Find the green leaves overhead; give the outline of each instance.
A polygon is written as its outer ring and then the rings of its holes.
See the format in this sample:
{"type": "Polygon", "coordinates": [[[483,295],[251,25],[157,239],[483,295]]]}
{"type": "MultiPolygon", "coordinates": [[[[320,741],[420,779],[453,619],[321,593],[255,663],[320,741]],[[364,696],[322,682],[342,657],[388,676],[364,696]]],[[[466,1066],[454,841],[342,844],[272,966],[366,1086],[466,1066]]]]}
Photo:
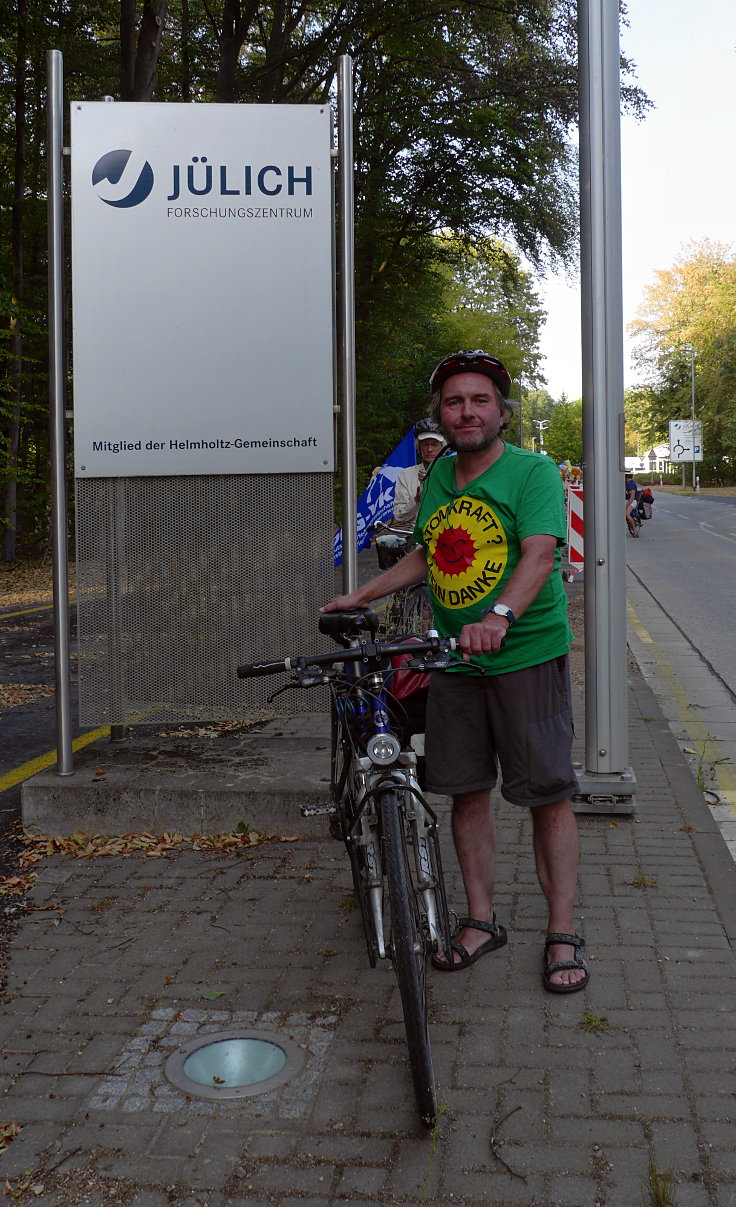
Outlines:
{"type": "Polygon", "coordinates": [[[668,442],[668,420],[691,417],[693,397],[693,365],[696,418],[702,419],[704,460],[699,472],[704,483],[736,483],[736,255],[732,248],[706,240],[687,245],[670,269],[657,272],[631,329],[638,338],[637,361],[643,385],[627,397],[626,414],[630,432],[637,434],[640,447],[668,442]]]}
{"type": "MultiPolygon", "coordinates": [[[[37,484],[18,496],[18,514],[6,520],[31,536],[43,535],[48,517],[38,501],[46,473],[46,433],[36,409],[46,397],[42,335],[28,322],[12,331],[13,316],[37,314],[45,308],[45,55],[50,46],[64,53],[67,98],[237,103],[323,103],[334,99],[339,55],[350,53],[355,66],[356,306],[359,400],[359,458],[369,470],[426,405],[426,380],[433,363],[452,345],[489,341],[530,384],[538,377],[539,304],[519,256],[533,266],[570,262],[576,251],[577,162],[572,137],[577,120],[575,0],[313,0],[117,0],[11,0],[0,7],[0,268],[3,280],[23,284],[0,302],[0,439],[8,442],[7,415],[17,427],[11,441],[17,449],[3,472],[37,484]],[[14,195],[15,165],[23,163],[23,182],[14,195]]],[[[642,113],[647,101],[630,82],[630,66],[623,62],[625,106],[642,113]]]]}

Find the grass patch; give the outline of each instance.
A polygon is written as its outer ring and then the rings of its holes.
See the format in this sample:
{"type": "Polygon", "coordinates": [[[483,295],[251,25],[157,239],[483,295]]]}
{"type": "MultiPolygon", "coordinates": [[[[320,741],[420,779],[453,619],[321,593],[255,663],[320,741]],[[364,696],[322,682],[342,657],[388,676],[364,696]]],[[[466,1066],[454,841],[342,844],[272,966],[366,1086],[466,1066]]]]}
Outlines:
{"type": "Polygon", "coordinates": [[[658,887],[658,879],[655,877],[648,876],[643,873],[638,873],[632,881],[623,882],[625,885],[640,888],[658,887]]]}
{"type": "Polygon", "coordinates": [[[609,1020],[607,1015],[597,1015],[590,1011],[585,1011],[581,1019],[578,1024],[579,1028],[589,1033],[600,1034],[610,1030],[610,1025],[609,1020]]]}
{"type": "Polygon", "coordinates": [[[671,1174],[661,1173],[657,1168],[654,1160],[650,1158],[648,1172],[646,1190],[646,1207],[677,1207],[675,1196],[675,1181],[671,1174]]]}

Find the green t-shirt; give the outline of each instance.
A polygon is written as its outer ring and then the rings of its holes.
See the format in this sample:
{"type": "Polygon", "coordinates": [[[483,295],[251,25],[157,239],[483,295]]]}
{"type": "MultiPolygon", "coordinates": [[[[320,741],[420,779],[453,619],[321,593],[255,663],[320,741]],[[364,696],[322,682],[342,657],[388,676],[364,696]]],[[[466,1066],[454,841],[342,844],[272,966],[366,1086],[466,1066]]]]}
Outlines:
{"type": "Polygon", "coordinates": [[[441,634],[458,637],[464,625],[481,620],[481,614],[501,595],[521,556],[521,541],[531,535],[547,534],[558,538],[554,571],[530,606],[510,629],[500,651],[474,658],[470,664],[458,663],[457,669],[475,673],[499,674],[539,664],[568,652],[572,638],[567,617],[567,603],[560,571],[560,546],[566,539],[564,492],[558,468],[548,457],[506,444],[501,457],[482,474],[459,491],[455,484],[455,456],[438,459],[425,481],[414,536],[426,549],[436,625],[441,634]]]}

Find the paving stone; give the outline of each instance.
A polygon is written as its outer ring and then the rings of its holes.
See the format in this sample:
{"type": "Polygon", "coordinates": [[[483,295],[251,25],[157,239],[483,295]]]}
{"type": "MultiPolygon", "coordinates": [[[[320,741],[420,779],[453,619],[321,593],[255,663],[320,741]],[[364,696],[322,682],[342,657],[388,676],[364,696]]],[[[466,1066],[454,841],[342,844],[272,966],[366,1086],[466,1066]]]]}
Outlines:
{"type": "MultiPolygon", "coordinates": [[[[602,1193],[606,1207],[631,1207],[643,1201],[650,1139],[658,1163],[678,1169],[677,1207],[715,1207],[705,1195],[703,1160],[721,1182],[719,1207],[736,1203],[733,1117],[736,963],[726,939],[736,920],[720,914],[705,873],[712,853],[679,829],[690,805],[681,793],[676,807],[659,746],[669,731],[635,723],[641,687],[633,677],[631,763],[637,762],[637,818],[580,817],[583,856],[578,927],[587,936],[593,979],[586,994],[555,998],[540,993],[539,968],[545,906],[534,875],[529,818],[499,805],[498,910],[510,929],[510,945],[463,976],[430,979],[431,1031],[444,1114],[431,1135],[418,1124],[412,1098],[398,994],[390,965],[369,970],[358,920],[338,904],[350,893],[350,874],[339,846],[318,841],[260,848],[252,860],[187,852],[156,863],[109,859],[84,866],[54,857],[43,867],[39,903],[59,905],[77,926],[20,927],[8,969],[15,993],[0,1018],[0,1076],[21,1076],[3,1092],[3,1116],[26,1124],[1,1159],[4,1171],[28,1168],[28,1158],[78,1149],[110,1177],[136,1177],[135,1207],[164,1207],[167,1186],[189,1187],[179,1198],[190,1207],[335,1207],[338,1202],[434,1207],[593,1207],[602,1193]],[[167,1111],[154,1111],[145,1092],[134,1110],[90,1106],[122,1060],[138,1054],[140,1074],[162,1067],[160,1035],[175,1043],[215,1019],[215,1005],[224,1017],[271,1012],[276,1030],[287,1013],[337,1012],[328,1055],[295,1119],[273,1117],[273,1104],[257,1098],[214,1105],[168,1092],[167,1111]],[[579,1028],[584,1011],[609,1018],[610,1031],[594,1035],[579,1028]],[[642,874],[658,877],[657,888],[641,889],[630,883],[642,874]],[[490,1150],[495,1125],[497,1151],[511,1168],[505,1169],[490,1150]],[[225,992],[214,1004],[201,996],[213,987],[225,992]]],[[[453,854],[446,851],[451,900],[462,901],[461,881],[453,854]]],[[[449,837],[448,808],[442,803],[443,842],[449,837]]]]}
{"type": "Polygon", "coordinates": [[[603,1201],[597,1181],[591,1177],[560,1177],[554,1176],[549,1179],[548,1188],[549,1202],[556,1204],[564,1204],[564,1207],[592,1207],[597,1202],[603,1201]]]}
{"type": "Polygon", "coordinates": [[[345,1196],[351,1196],[358,1192],[362,1195],[374,1196],[381,1194],[388,1180],[388,1171],[376,1166],[348,1166],[343,1168],[339,1175],[337,1182],[336,1193],[345,1196]]]}

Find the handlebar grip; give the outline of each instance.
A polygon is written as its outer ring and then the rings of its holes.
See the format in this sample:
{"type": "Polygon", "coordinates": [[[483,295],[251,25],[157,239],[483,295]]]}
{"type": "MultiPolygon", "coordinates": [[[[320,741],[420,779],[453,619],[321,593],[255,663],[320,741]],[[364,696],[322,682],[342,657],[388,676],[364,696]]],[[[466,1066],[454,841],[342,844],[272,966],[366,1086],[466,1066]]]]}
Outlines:
{"type": "Polygon", "coordinates": [[[241,679],[253,677],[265,676],[284,672],[290,670],[290,658],[277,661],[246,664],[237,667],[237,677],[241,679]]]}

